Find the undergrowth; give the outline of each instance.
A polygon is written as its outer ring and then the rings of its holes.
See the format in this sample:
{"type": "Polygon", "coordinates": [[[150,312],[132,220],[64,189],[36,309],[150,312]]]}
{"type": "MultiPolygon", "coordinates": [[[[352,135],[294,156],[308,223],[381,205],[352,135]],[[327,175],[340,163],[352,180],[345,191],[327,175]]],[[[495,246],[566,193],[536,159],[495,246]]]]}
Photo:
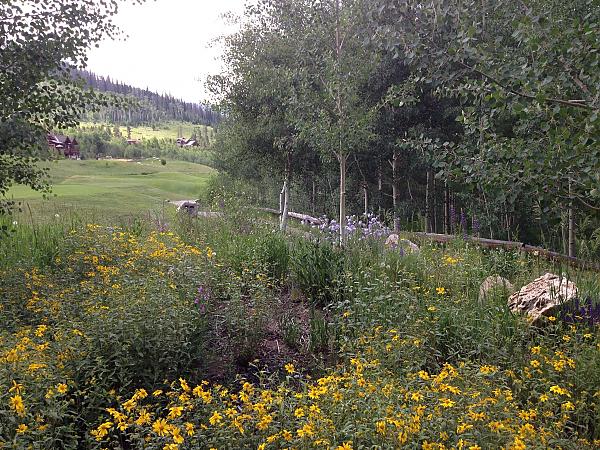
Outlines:
{"type": "Polygon", "coordinates": [[[600,292],[597,274],[552,265],[537,258],[507,251],[483,251],[459,239],[443,247],[422,242],[418,254],[385,249],[380,239],[362,239],[340,249],[318,236],[281,235],[259,215],[238,207],[233,199],[221,199],[219,219],[171,219],[171,230],[151,231],[151,224],[134,223],[131,227],[108,227],[65,221],[34,227],[6,223],[10,231],[1,239],[0,382],[4,388],[0,404],[0,442],[13,448],[146,448],[150,449],[259,448],[421,448],[425,449],[534,448],[594,448],[600,444],[600,343],[597,321],[572,313],[569,320],[557,313],[535,328],[507,308],[507,292],[497,291],[480,302],[479,285],[488,275],[502,275],[519,287],[548,271],[563,274],[578,285],[580,296],[596,306],[600,292]]]}

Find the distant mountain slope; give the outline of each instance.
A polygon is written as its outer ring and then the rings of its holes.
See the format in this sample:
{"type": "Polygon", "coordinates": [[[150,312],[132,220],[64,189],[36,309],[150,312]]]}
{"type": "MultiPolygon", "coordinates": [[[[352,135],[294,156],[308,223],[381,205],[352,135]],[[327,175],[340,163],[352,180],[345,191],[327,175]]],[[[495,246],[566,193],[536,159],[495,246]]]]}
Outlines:
{"type": "Polygon", "coordinates": [[[82,78],[89,86],[98,91],[115,93],[135,97],[141,102],[141,108],[125,110],[113,107],[105,107],[94,113],[89,113],[85,119],[90,121],[109,122],[122,125],[130,125],[135,126],[145,124],[153,124],[168,121],[178,121],[215,126],[220,121],[220,116],[208,107],[200,104],[185,102],[168,95],[158,94],[147,89],[142,89],[101,76],[89,71],[78,70],[73,73],[74,77],[82,78]]]}

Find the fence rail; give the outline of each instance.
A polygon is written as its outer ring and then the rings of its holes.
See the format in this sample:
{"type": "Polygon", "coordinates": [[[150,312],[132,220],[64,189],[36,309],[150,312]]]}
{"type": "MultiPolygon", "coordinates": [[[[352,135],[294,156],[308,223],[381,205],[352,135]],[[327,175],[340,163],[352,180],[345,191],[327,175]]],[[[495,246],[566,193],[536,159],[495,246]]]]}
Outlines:
{"type": "MultiPolygon", "coordinates": [[[[526,244],[521,242],[511,241],[505,241],[467,236],[465,240],[486,248],[503,248],[509,250],[515,250],[536,255],[552,261],[563,262],[573,267],[600,272],[600,263],[592,262],[562,254],[539,247],[526,244]]],[[[418,232],[407,232],[408,236],[412,236],[416,239],[423,239],[441,243],[447,243],[458,238],[456,235],[452,235],[418,232]]],[[[320,224],[321,220],[302,213],[288,212],[289,217],[314,224],[320,224]]],[[[280,211],[268,208],[259,208],[259,210],[276,215],[280,215],[280,211]]]]}

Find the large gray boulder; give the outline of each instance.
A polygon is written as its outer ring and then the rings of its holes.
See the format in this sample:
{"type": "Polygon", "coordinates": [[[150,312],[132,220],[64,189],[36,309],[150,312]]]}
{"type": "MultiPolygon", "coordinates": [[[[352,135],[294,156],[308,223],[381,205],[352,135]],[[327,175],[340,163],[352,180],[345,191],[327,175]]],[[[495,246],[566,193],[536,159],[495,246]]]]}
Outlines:
{"type": "Polygon", "coordinates": [[[550,316],[554,314],[560,305],[573,301],[576,297],[578,292],[575,284],[562,277],[555,274],[547,273],[524,286],[517,292],[511,295],[508,300],[508,306],[512,312],[526,314],[533,324],[537,323],[542,316],[550,316]]]}
{"type": "Polygon", "coordinates": [[[482,303],[487,299],[493,296],[497,293],[512,294],[515,290],[514,286],[510,282],[510,281],[498,275],[492,275],[494,276],[489,276],[481,283],[479,291],[479,302],[482,303]]]}
{"type": "Polygon", "coordinates": [[[397,234],[392,234],[388,236],[385,242],[385,247],[389,249],[399,249],[407,253],[413,253],[417,254],[420,252],[420,248],[414,243],[409,240],[405,239],[400,239],[397,234]]]}

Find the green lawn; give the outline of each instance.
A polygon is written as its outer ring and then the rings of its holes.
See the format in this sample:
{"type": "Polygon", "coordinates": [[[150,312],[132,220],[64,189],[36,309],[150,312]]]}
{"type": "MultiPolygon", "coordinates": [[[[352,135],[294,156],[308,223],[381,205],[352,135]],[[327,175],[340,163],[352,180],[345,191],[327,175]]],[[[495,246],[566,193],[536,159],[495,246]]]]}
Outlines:
{"type": "MultiPolygon", "coordinates": [[[[188,138],[190,138],[196,129],[197,130],[203,128],[202,126],[186,122],[165,122],[154,128],[147,126],[135,126],[131,127],[131,137],[134,139],[148,140],[154,138],[161,140],[162,139],[170,139],[174,140],[181,136],[188,138]]],[[[96,127],[100,125],[108,125],[104,124],[89,122],[81,122],[80,126],[86,128],[96,127]]],[[[119,130],[123,136],[127,136],[127,126],[119,126],[119,130]]],[[[212,127],[208,126],[207,129],[209,136],[213,136],[213,131],[212,127]]],[[[111,124],[107,124],[111,127],[111,132],[114,127],[115,126],[111,124]]]]}
{"type": "Polygon", "coordinates": [[[214,171],[209,167],[197,164],[179,161],[170,161],[164,166],[157,160],[148,159],[137,162],[87,160],[83,161],[61,160],[49,163],[51,182],[53,186],[52,194],[47,198],[25,186],[15,186],[9,190],[7,197],[22,202],[22,209],[27,216],[31,213],[37,217],[52,217],[56,214],[77,213],[96,220],[137,215],[150,211],[160,211],[165,200],[177,200],[197,198],[202,187],[214,171]]]}

